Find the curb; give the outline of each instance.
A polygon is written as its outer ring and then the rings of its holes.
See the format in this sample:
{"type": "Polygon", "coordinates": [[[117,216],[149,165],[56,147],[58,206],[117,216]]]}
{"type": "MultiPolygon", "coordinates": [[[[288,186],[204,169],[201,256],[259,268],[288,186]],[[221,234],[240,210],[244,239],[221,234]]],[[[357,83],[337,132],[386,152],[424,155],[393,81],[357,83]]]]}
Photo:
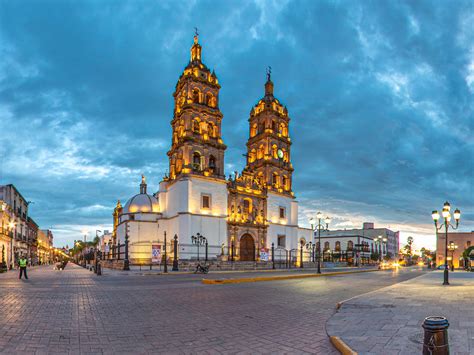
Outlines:
{"type": "Polygon", "coordinates": [[[343,355],[357,355],[357,352],[353,351],[345,342],[338,337],[336,336],[331,336],[330,339],[331,342],[338,351],[343,355]]]}
{"type": "Polygon", "coordinates": [[[317,277],[334,276],[349,274],[365,273],[379,271],[377,268],[373,270],[345,271],[341,272],[332,272],[321,274],[315,274],[293,275],[278,276],[258,277],[251,278],[229,279],[202,279],[202,284],[233,284],[255,282],[270,281],[274,281],[294,279],[313,278],[317,277]]]}

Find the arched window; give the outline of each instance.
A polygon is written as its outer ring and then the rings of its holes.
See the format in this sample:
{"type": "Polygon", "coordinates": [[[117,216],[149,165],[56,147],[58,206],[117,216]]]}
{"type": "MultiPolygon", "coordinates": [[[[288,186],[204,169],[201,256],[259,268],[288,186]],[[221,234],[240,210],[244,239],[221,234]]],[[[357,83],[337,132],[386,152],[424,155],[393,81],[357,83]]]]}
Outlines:
{"type": "Polygon", "coordinates": [[[276,188],[278,188],[279,183],[278,178],[278,173],[274,172],[272,176],[272,185],[276,188]]]}
{"type": "Polygon", "coordinates": [[[194,89],[193,92],[193,102],[196,103],[200,103],[200,91],[198,89],[194,89]]]}
{"type": "Polygon", "coordinates": [[[244,214],[248,214],[252,212],[252,201],[249,199],[244,199],[243,202],[243,210],[244,214]]]}
{"type": "Polygon", "coordinates": [[[335,249],[336,251],[340,251],[341,249],[341,243],[340,241],[336,241],[335,245],[335,249]]]}
{"type": "Polygon", "coordinates": [[[278,151],[277,145],[274,144],[272,147],[272,155],[274,159],[278,159],[278,155],[277,151],[278,151]]]}
{"type": "Polygon", "coordinates": [[[256,150],[254,149],[252,149],[249,154],[249,163],[251,163],[255,161],[256,157],[256,150]]]}
{"type": "Polygon", "coordinates": [[[195,152],[193,155],[193,169],[196,170],[201,170],[201,156],[199,152],[195,152]]]}
{"type": "Polygon", "coordinates": [[[262,186],[264,184],[264,180],[263,173],[261,172],[259,172],[257,176],[257,179],[262,186]]]}
{"type": "Polygon", "coordinates": [[[265,146],[261,145],[260,146],[258,149],[257,155],[257,159],[262,159],[264,156],[264,147],[265,146]]]}
{"type": "Polygon", "coordinates": [[[353,249],[353,243],[352,241],[348,241],[347,245],[347,249],[348,251],[352,251],[353,249]]]}
{"type": "Polygon", "coordinates": [[[277,124],[275,120],[272,120],[272,130],[273,132],[277,132],[277,124]]]}
{"type": "Polygon", "coordinates": [[[196,133],[200,134],[201,132],[200,128],[200,124],[199,119],[194,119],[193,122],[193,131],[196,133]]]}
{"type": "Polygon", "coordinates": [[[288,179],[286,175],[283,175],[282,178],[282,185],[285,190],[288,190],[288,179]]]}
{"type": "Polygon", "coordinates": [[[210,168],[214,170],[216,167],[216,160],[214,156],[212,154],[209,159],[209,168],[210,168]]]}
{"type": "Polygon", "coordinates": [[[330,250],[330,245],[329,241],[326,241],[324,244],[324,249],[325,251],[330,250]]]}
{"type": "Polygon", "coordinates": [[[265,128],[263,121],[262,123],[259,123],[258,128],[258,132],[259,134],[264,132],[265,128]]]}
{"type": "Polygon", "coordinates": [[[214,125],[212,122],[209,122],[208,125],[208,133],[210,137],[215,137],[214,132],[215,134],[214,125]]]}
{"type": "Polygon", "coordinates": [[[256,136],[257,132],[257,124],[255,123],[253,123],[251,127],[250,134],[251,138],[252,137],[256,136]]]}
{"type": "Polygon", "coordinates": [[[289,156],[288,151],[284,148],[282,148],[283,156],[283,160],[284,162],[288,162],[289,160],[289,156]]]}
{"type": "Polygon", "coordinates": [[[211,107],[213,107],[213,95],[211,93],[207,93],[206,96],[206,104],[211,107]]]}
{"type": "Polygon", "coordinates": [[[281,123],[279,126],[279,134],[280,134],[285,137],[288,136],[288,129],[286,125],[287,124],[281,123]]]}

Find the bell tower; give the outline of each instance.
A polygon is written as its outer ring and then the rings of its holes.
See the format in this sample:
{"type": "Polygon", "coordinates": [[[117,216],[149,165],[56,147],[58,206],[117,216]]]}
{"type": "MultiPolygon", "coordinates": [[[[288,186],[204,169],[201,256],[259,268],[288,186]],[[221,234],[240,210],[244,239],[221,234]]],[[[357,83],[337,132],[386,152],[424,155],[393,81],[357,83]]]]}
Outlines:
{"type": "Polygon", "coordinates": [[[199,42],[199,36],[196,29],[194,41],[190,51],[190,60],[177,82],[173,96],[175,101],[173,118],[171,122],[173,135],[171,147],[167,154],[169,158],[169,179],[174,180],[182,174],[193,174],[216,178],[225,179],[224,166],[224,154],[226,147],[221,137],[221,124],[223,116],[219,108],[219,94],[220,86],[214,71],[210,71],[202,61],[202,48],[199,42]]]}
{"type": "Polygon", "coordinates": [[[265,84],[265,96],[251,109],[249,121],[250,132],[247,144],[247,163],[244,170],[253,173],[256,179],[270,191],[282,194],[293,196],[292,187],[292,177],[293,167],[290,160],[290,152],[291,140],[289,136],[289,118],[287,109],[273,95],[274,85],[271,79],[271,67],[267,71],[267,80],[265,84]]]}

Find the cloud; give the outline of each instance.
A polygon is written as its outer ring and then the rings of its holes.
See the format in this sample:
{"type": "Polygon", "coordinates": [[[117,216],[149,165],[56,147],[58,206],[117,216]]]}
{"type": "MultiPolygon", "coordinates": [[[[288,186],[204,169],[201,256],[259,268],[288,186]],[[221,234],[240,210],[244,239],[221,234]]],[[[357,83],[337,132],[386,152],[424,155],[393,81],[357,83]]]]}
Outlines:
{"type": "Polygon", "coordinates": [[[238,4],[212,1],[121,1],[108,2],[46,1],[1,2],[0,9],[0,132],[4,132],[0,144],[0,183],[14,183],[33,204],[30,211],[41,226],[54,226],[58,243],[80,238],[83,226],[92,230],[110,227],[112,209],[119,197],[123,201],[136,193],[142,172],[146,174],[152,191],[169,168],[166,153],[171,140],[172,92],[180,74],[187,63],[195,25],[200,29],[204,63],[215,69],[221,84],[220,106],[224,114],[223,137],[226,144],[226,174],[243,167],[250,108],[262,97],[266,66],[271,66],[276,96],[288,107],[291,118],[292,159],[295,170],[293,181],[303,225],[308,215],[319,210],[334,216],[334,227],[347,228],[369,221],[420,236],[420,240],[430,244],[430,212],[447,200],[463,210],[462,230],[474,230],[473,182],[474,130],[474,41],[472,35],[472,4],[468,1],[445,2],[403,1],[393,3],[314,1],[243,1],[238,4]]]}

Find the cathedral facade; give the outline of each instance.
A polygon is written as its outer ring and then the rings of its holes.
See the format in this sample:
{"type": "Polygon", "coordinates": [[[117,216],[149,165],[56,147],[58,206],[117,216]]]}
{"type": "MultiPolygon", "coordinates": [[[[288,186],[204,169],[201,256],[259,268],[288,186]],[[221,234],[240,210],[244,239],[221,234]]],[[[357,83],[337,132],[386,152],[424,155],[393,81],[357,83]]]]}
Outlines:
{"type": "MultiPolygon", "coordinates": [[[[264,95],[250,111],[246,166],[241,173],[235,173],[226,178],[224,167],[224,158],[226,147],[222,138],[222,126],[223,116],[219,106],[219,96],[220,84],[214,72],[209,70],[201,58],[202,49],[196,34],[191,50],[189,63],[179,78],[173,95],[175,104],[172,125],[172,143],[167,155],[169,159],[169,174],[159,183],[159,191],[154,194],[148,194],[145,176],[140,185],[140,193],[134,196],[123,206],[118,202],[114,212],[114,228],[113,237],[116,243],[123,243],[128,233],[130,258],[131,263],[150,260],[152,245],[163,245],[165,232],[169,242],[173,236],[178,235],[180,259],[193,258],[195,249],[190,238],[198,233],[206,238],[211,252],[210,259],[250,261],[258,260],[262,252],[271,248],[272,242],[275,248],[292,249],[299,248],[300,242],[311,241],[311,230],[298,227],[298,204],[292,189],[291,140],[289,134],[290,119],[287,108],[274,97],[274,85],[269,71],[264,88],[264,95]]],[[[171,251],[169,243],[166,250],[171,251]]]]}

